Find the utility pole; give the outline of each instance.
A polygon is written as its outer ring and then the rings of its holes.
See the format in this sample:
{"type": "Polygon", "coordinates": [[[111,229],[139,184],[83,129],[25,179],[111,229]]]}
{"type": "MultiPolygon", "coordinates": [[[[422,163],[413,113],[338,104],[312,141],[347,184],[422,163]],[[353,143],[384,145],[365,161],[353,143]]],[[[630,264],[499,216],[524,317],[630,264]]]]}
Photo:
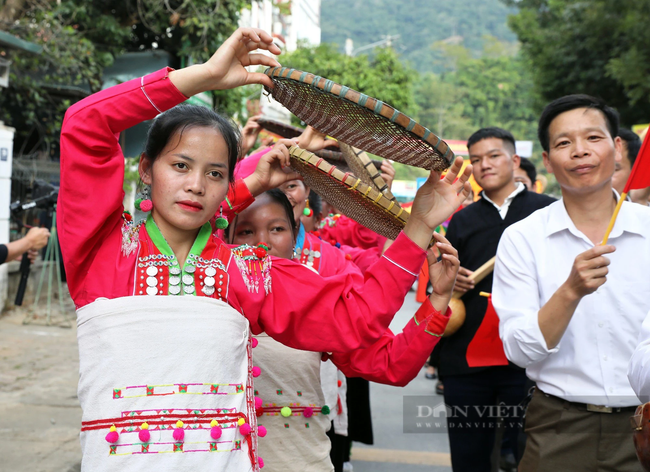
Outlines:
{"type": "Polygon", "coordinates": [[[354,56],[360,52],[368,49],[372,49],[376,47],[385,45],[386,46],[391,47],[393,41],[400,38],[402,36],[399,34],[397,35],[384,35],[382,40],[371,43],[355,49],[353,47],[353,41],[350,37],[346,39],[345,51],[346,55],[350,56],[354,56]]]}

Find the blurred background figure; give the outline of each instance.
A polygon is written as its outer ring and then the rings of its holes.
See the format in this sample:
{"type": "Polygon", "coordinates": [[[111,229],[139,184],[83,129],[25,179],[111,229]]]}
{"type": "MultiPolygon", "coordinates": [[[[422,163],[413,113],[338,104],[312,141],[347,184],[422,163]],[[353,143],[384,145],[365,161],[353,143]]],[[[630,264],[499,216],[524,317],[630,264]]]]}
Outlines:
{"type": "Polygon", "coordinates": [[[537,172],[535,167],[533,163],[527,158],[520,157],[520,167],[514,170],[514,176],[515,182],[519,182],[523,183],[527,190],[535,192],[535,183],[537,179],[537,172]]]}

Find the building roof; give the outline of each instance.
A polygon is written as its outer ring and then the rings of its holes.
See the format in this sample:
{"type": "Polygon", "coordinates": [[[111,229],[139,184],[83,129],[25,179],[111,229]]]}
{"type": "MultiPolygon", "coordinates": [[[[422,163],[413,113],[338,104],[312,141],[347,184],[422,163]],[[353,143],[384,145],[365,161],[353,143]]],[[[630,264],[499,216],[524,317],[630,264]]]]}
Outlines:
{"type": "Polygon", "coordinates": [[[36,54],[41,54],[43,50],[42,46],[23,40],[12,35],[4,31],[0,31],[0,45],[5,47],[19,50],[36,54]]]}

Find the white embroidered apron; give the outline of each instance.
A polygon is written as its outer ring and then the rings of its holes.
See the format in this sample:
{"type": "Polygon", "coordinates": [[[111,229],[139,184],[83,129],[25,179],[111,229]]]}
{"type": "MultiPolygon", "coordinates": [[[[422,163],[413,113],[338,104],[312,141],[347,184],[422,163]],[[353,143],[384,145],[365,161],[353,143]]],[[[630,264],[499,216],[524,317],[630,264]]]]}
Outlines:
{"type": "Polygon", "coordinates": [[[255,337],[260,342],[253,351],[254,365],[261,368],[261,375],[253,380],[256,393],[262,400],[263,412],[257,422],[268,430],[268,435],[259,441],[259,454],[265,465],[263,472],[331,472],[333,468],[329,455],[330,449],[330,441],[326,434],[330,427],[330,420],[327,413],[336,405],[326,405],[320,381],[321,353],[302,351],[285,346],[264,333],[255,337]]]}
{"type": "Polygon", "coordinates": [[[80,375],[78,395],[83,411],[81,439],[83,472],[201,470],[232,472],[258,470],[256,452],[257,447],[256,422],[252,388],[250,335],[249,324],[245,317],[224,302],[205,297],[183,296],[134,296],[109,300],[100,299],[78,310],[78,337],[80,357],[80,375]],[[253,433],[245,434],[237,422],[251,425],[253,433]]]}

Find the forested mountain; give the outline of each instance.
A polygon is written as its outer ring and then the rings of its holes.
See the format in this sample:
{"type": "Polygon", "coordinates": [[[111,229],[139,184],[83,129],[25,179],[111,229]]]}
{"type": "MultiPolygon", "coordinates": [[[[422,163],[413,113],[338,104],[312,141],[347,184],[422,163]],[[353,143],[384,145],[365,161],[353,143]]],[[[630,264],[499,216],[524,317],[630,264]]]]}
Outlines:
{"type": "Polygon", "coordinates": [[[491,36],[503,42],[516,43],[516,35],[507,27],[507,16],[517,10],[505,6],[500,0],[322,0],[321,13],[322,41],[337,44],[342,52],[348,37],[354,41],[354,47],[358,48],[382,40],[385,35],[402,35],[392,44],[398,53],[416,69],[421,72],[442,72],[444,59],[439,51],[432,49],[431,45],[439,40],[457,44],[462,40],[461,44],[470,50],[475,57],[480,55],[484,48],[484,36],[491,36]]]}

